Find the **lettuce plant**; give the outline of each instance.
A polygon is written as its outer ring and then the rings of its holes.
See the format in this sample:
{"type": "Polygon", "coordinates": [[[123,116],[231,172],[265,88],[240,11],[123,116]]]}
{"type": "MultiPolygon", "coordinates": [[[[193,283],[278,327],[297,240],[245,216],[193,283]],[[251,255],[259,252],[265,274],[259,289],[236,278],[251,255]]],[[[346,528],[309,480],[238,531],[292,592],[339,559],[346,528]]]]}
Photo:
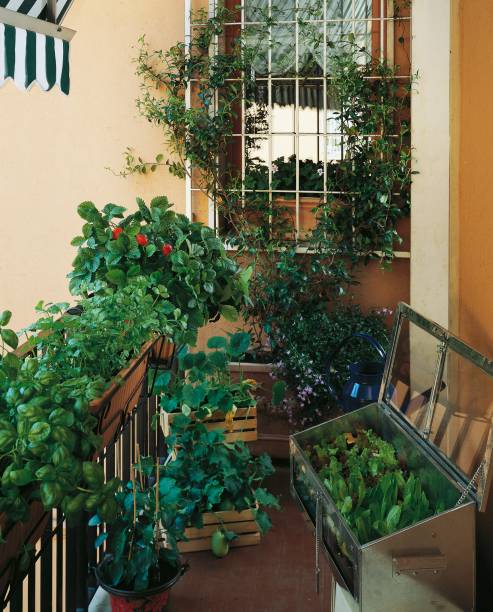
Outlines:
{"type": "Polygon", "coordinates": [[[324,484],[341,513],[361,544],[386,536],[445,510],[448,500],[432,494],[427,479],[411,470],[398,456],[395,447],[374,433],[371,429],[357,431],[356,437],[351,433],[342,433],[330,442],[322,442],[309,448],[310,458],[324,484]]]}

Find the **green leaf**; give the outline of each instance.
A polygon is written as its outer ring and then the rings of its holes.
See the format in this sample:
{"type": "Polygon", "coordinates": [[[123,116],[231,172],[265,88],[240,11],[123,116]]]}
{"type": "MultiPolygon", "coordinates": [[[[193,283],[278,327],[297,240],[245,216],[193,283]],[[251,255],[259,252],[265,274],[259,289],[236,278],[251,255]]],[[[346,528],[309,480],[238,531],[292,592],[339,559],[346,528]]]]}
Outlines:
{"type": "Polygon", "coordinates": [[[145,250],[147,257],[151,257],[157,250],[157,247],[153,244],[148,244],[145,248],[145,250]]]}
{"type": "Polygon", "coordinates": [[[272,527],[272,523],[267,513],[261,510],[257,510],[255,518],[256,522],[262,534],[265,534],[272,527]]]}
{"type": "Polygon", "coordinates": [[[389,534],[397,530],[398,525],[401,515],[401,505],[394,505],[389,511],[386,518],[385,523],[386,521],[386,527],[389,534]]]}
{"type": "Polygon", "coordinates": [[[28,435],[29,441],[35,444],[39,443],[45,440],[50,436],[51,432],[51,428],[49,424],[45,422],[36,422],[31,427],[28,435]]]}
{"type": "Polygon", "coordinates": [[[219,336],[210,337],[207,343],[207,347],[211,349],[226,349],[227,345],[227,340],[225,337],[219,336]]]}
{"type": "Polygon", "coordinates": [[[227,354],[221,351],[215,351],[217,352],[210,353],[207,358],[209,362],[213,364],[217,368],[221,370],[225,370],[229,361],[227,354]]]}
{"type": "Polygon", "coordinates": [[[239,316],[239,314],[236,308],[230,305],[222,305],[224,306],[220,306],[220,313],[224,318],[225,319],[230,322],[234,322],[238,320],[239,316]]]}
{"type": "Polygon", "coordinates": [[[202,403],[206,396],[206,388],[201,385],[193,386],[188,384],[183,387],[183,394],[182,392],[184,402],[193,408],[197,408],[202,403]]]}
{"type": "Polygon", "coordinates": [[[91,201],[87,201],[82,203],[78,207],[77,211],[80,217],[88,222],[92,222],[100,217],[97,208],[91,201]]]}
{"type": "Polygon", "coordinates": [[[117,268],[109,270],[106,274],[106,279],[111,283],[121,287],[125,285],[127,281],[127,277],[124,271],[117,268]]]}
{"type": "Polygon", "coordinates": [[[100,533],[99,535],[96,539],[94,544],[95,548],[99,548],[106,540],[108,537],[108,532],[102,532],[104,533],[100,533]]]}
{"type": "Polygon", "coordinates": [[[16,333],[12,330],[8,329],[0,329],[0,334],[3,341],[10,347],[15,350],[17,348],[18,344],[18,337],[16,333]]]}
{"type": "Polygon", "coordinates": [[[279,501],[276,496],[275,496],[269,492],[264,488],[257,488],[255,491],[255,497],[258,502],[261,506],[274,507],[272,508],[280,509],[279,501]]]}
{"type": "Polygon", "coordinates": [[[230,343],[230,352],[233,357],[239,357],[243,355],[248,349],[250,345],[251,339],[249,334],[245,332],[237,332],[231,336],[230,343]]]}
{"type": "Polygon", "coordinates": [[[73,238],[70,243],[71,245],[76,247],[80,246],[85,242],[86,238],[83,236],[77,236],[73,238]]]}
{"type": "Polygon", "coordinates": [[[8,310],[6,310],[0,313],[0,326],[4,326],[8,324],[10,321],[12,316],[12,312],[8,310]]]}
{"type": "Polygon", "coordinates": [[[281,380],[274,381],[272,388],[272,401],[271,399],[273,405],[279,405],[285,399],[287,386],[285,381],[281,380]]]}
{"type": "Polygon", "coordinates": [[[7,353],[3,358],[1,364],[2,362],[2,368],[9,378],[15,379],[19,370],[21,366],[21,362],[19,358],[15,354],[11,353],[7,353]]]}
{"type": "Polygon", "coordinates": [[[95,514],[89,519],[88,524],[91,527],[97,526],[103,523],[99,515],[95,514]]]}

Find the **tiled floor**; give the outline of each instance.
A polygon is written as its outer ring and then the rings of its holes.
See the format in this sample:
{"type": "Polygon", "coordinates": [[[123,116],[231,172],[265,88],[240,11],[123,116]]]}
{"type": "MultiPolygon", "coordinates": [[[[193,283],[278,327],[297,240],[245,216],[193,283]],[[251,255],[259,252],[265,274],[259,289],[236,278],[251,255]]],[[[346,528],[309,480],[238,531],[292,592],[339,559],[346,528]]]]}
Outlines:
{"type": "Polygon", "coordinates": [[[172,590],[170,612],[330,612],[330,578],[323,558],[321,558],[322,571],[321,592],[317,597],[315,586],[314,561],[314,538],[304,523],[302,517],[289,493],[289,471],[286,465],[279,468],[269,484],[270,489],[281,496],[282,512],[272,512],[273,527],[258,546],[232,549],[225,559],[215,559],[210,552],[193,553],[186,556],[190,564],[190,570],[172,590]]]}
{"type": "MultiPolygon", "coordinates": [[[[321,555],[321,593],[316,595],[315,572],[315,550],[313,533],[306,526],[299,511],[289,493],[289,468],[285,465],[277,467],[277,471],[268,484],[269,489],[280,496],[283,510],[271,512],[273,527],[259,545],[232,549],[225,559],[217,559],[209,552],[192,553],[185,556],[191,568],[171,591],[170,612],[330,612],[331,579],[324,559],[321,555]]],[[[90,607],[90,612],[106,612],[111,609],[105,593],[99,590],[90,607]]]]}

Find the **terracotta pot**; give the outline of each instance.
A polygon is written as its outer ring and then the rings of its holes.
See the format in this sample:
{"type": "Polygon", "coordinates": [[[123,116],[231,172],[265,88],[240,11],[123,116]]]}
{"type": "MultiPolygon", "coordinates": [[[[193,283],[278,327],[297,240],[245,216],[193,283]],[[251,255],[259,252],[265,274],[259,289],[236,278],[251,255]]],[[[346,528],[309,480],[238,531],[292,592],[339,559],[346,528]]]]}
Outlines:
{"type": "Polygon", "coordinates": [[[16,576],[16,560],[22,551],[22,547],[29,544],[34,545],[41,537],[47,526],[51,513],[47,513],[39,501],[33,501],[30,505],[30,516],[27,522],[18,522],[9,525],[5,514],[0,514],[0,526],[5,543],[0,544],[0,591],[1,601],[4,600],[8,586],[12,580],[16,580],[22,578],[22,576],[16,576]]]}
{"type": "MultiPolygon", "coordinates": [[[[320,198],[303,196],[299,200],[299,237],[302,239],[312,230],[316,227],[316,215],[313,211],[320,203],[320,198]]],[[[275,200],[278,205],[286,209],[282,216],[289,220],[291,226],[296,228],[296,200],[283,198],[280,197],[275,200]]]]}
{"type": "Polygon", "coordinates": [[[110,594],[111,604],[111,609],[115,612],[134,612],[138,610],[140,612],[163,612],[167,609],[171,587],[181,578],[188,568],[188,565],[183,565],[177,568],[170,569],[168,579],[158,586],[142,591],[129,591],[111,586],[104,581],[101,570],[110,558],[106,558],[96,569],[96,576],[98,581],[102,588],[110,594]]]}
{"type": "Polygon", "coordinates": [[[257,402],[257,421],[258,437],[257,441],[248,443],[252,453],[256,455],[266,452],[274,459],[289,459],[289,436],[291,432],[289,421],[280,414],[276,414],[272,409],[271,399],[274,380],[271,376],[272,370],[272,364],[265,364],[245,362],[240,363],[232,362],[229,367],[232,374],[241,375],[245,379],[250,378],[256,380],[258,386],[256,394],[257,402]]]}
{"type": "Polygon", "coordinates": [[[147,371],[150,354],[156,341],[152,340],[146,343],[137,357],[130,362],[129,366],[120,372],[115,378],[116,379],[100,398],[91,402],[91,413],[98,418],[97,433],[103,437],[103,443],[105,447],[116,440],[125,422],[128,415],[132,413],[138,403],[144,388],[147,383],[147,371]]]}

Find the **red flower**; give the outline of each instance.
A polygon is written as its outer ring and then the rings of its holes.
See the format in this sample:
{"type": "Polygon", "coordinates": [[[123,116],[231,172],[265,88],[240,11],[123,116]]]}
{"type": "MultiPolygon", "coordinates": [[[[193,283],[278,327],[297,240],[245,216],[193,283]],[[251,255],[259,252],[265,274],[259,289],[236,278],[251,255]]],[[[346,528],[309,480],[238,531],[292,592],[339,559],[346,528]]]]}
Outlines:
{"type": "Polygon", "coordinates": [[[119,227],[117,227],[112,230],[112,235],[114,240],[115,239],[116,240],[123,231],[123,228],[119,227]]]}
{"type": "Polygon", "coordinates": [[[136,240],[139,246],[146,246],[148,243],[149,242],[147,237],[143,234],[140,233],[136,235],[136,240]]]}
{"type": "Polygon", "coordinates": [[[168,244],[164,244],[162,248],[162,253],[165,257],[169,256],[173,249],[172,245],[167,243],[168,244]]]}

